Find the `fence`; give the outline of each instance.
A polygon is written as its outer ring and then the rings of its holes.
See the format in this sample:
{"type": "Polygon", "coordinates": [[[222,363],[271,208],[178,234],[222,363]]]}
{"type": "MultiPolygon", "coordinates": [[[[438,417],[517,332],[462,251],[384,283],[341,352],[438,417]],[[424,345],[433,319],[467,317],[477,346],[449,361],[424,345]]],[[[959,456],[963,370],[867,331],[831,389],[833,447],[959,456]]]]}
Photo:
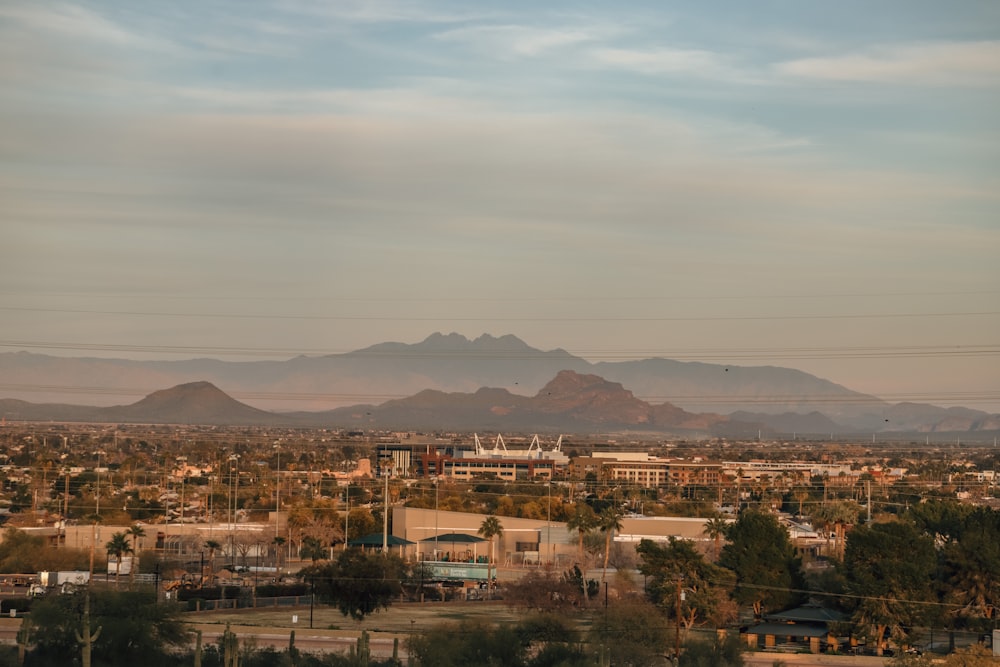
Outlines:
{"type": "Polygon", "coordinates": [[[264,597],[241,596],[228,599],[208,599],[192,598],[187,601],[188,611],[214,611],[230,609],[254,609],[278,607],[294,607],[310,605],[310,595],[294,596],[264,597]]]}

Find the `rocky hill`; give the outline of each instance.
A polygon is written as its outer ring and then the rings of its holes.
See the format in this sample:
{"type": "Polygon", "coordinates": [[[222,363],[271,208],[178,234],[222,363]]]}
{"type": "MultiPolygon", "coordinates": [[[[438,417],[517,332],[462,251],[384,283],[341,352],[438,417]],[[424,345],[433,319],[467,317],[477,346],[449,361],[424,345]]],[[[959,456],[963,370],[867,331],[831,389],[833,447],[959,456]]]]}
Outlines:
{"type": "MultiPolygon", "coordinates": [[[[692,413],[669,403],[652,404],[640,399],[620,384],[592,374],[561,371],[533,396],[523,396],[501,388],[481,388],[471,393],[425,390],[406,398],[325,411],[280,413],[261,410],[241,403],[205,380],[154,392],[133,404],[100,408],[62,404],[34,404],[14,399],[0,400],[0,413],[5,419],[33,421],[231,425],[275,425],[361,429],[480,430],[554,432],[589,434],[627,431],[678,435],[717,436],[744,438],[764,434],[844,434],[850,431],[819,413],[770,415],[765,413],[738,412],[728,416],[711,413],[692,413]]],[[[1000,418],[972,410],[944,410],[940,424],[928,430],[951,431],[964,427],[981,432],[1000,429],[1000,418]]],[[[903,413],[912,415],[920,411],[908,405],[903,413]]]]}
{"type": "MultiPolygon", "coordinates": [[[[652,424],[686,424],[699,429],[715,428],[716,418],[691,415],[735,415],[729,420],[783,432],[838,432],[988,430],[997,426],[991,416],[979,411],[911,404],[896,406],[795,369],[682,362],[662,358],[592,363],[560,349],[544,351],[533,348],[514,336],[480,336],[472,341],[458,334],[435,334],[416,344],[388,342],[344,354],[319,357],[297,357],[283,361],[236,362],[207,359],[176,361],[135,361],[116,359],[64,358],[20,352],[0,354],[0,396],[34,402],[39,400],[67,405],[83,402],[120,409],[160,388],[202,381],[224,388],[235,399],[253,403],[255,408],[288,414],[281,418],[315,420],[314,412],[339,418],[346,414],[368,416],[373,405],[392,424],[402,424],[404,415],[432,420],[429,404],[446,397],[454,403],[454,419],[466,423],[482,417],[481,403],[492,403],[485,414],[501,422],[526,413],[539,423],[563,424],[568,418],[550,396],[580,399],[576,417],[593,423],[652,424]],[[598,377],[608,385],[598,388],[579,378],[598,377]],[[571,377],[580,384],[575,390],[563,384],[571,377]]],[[[233,416],[241,421],[265,418],[262,414],[233,416]]],[[[11,406],[8,410],[24,414],[28,406],[11,406]]],[[[183,421],[183,414],[169,417],[183,421]]]]}

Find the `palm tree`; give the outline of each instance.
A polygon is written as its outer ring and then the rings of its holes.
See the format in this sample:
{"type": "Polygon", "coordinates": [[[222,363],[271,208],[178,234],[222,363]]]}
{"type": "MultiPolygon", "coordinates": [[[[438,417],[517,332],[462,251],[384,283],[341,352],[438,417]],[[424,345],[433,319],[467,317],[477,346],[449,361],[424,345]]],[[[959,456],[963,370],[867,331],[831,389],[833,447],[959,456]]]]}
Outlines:
{"type": "MultiPolygon", "coordinates": [[[[283,552],[283,546],[286,542],[286,538],[277,535],[272,542],[275,546],[275,566],[278,574],[280,577],[280,568],[283,552]]],[[[345,540],[345,549],[346,547],[346,538],[345,540]]]]}
{"type": "Polygon", "coordinates": [[[119,532],[112,535],[112,539],[105,545],[106,550],[109,557],[114,556],[116,561],[116,588],[118,585],[121,563],[123,556],[133,552],[132,548],[129,544],[128,537],[125,532],[119,532]]]}
{"type": "MultiPolygon", "coordinates": [[[[126,534],[132,538],[132,551],[134,554],[138,554],[138,542],[139,538],[145,537],[146,533],[141,525],[135,524],[126,531],[126,534]]],[[[134,575],[137,569],[134,562],[133,566],[130,570],[130,579],[134,580],[134,575]]]]}
{"type": "MultiPolygon", "coordinates": [[[[222,544],[215,540],[209,540],[205,542],[205,548],[209,549],[209,569],[208,582],[210,583],[214,581],[214,559],[216,551],[222,548],[222,544]]],[[[204,582],[205,573],[201,571],[200,575],[204,582]]]]}
{"type": "Polygon", "coordinates": [[[319,538],[312,536],[307,536],[302,539],[302,544],[299,554],[301,558],[309,558],[314,565],[318,560],[327,558],[327,550],[323,545],[319,538]]]}
{"type": "Polygon", "coordinates": [[[495,567],[495,543],[494,538],[503,536],[503,527],[498,518],[494,515],[489,515],[482,523],[477,532],[490,541],[490,562],[488,566],[488,598],[492,600],[493,578],[493,571],[495,567]]]}
{"type": "Polygon", "coordinates": [[[598,526],[598,518],[589,504],[585,502],[579,501],[575,503],[574,512],[569,518],[566,524],[569,531],[577,531],[579,540],[579,560],[582,567],[584,559],[584,536],[598,526]]]}
{"type": "Polygon", "coordinates": [[[138,549],[137,545],[138,539],[146,536],[144,528],[139,524],[135,524],[126,531],[126,534],[131,537],[133,552],[137,553],[138,549]]]}
{"type": "Polygon", "coordinates": [[[574,512],[569,518],[567,522],[567,529],[570,531],[577,531],[579,542],[579,557],[580,567],[583,574],[583,592],[585,603],[588,598],[588,589],[586,577],[586,566],[584,560],[585,556],[584,547],[584,537],[598,526],[598,518],[589,504],[585,502],[579,501],[575,503],[574,512]]]}
{"type": "Polygon", "coordinates": [[[725,535],[729,525],[729,522],[723,515],[715,513],[705,521],[703,532],[706,536],[713,540],[714,544],[713,553],[713,558],[718,559],[721,541],[725,535]]]}
{"type": "Polygon", "coordinates": [[[808,490],[804,488],[800,488],[793,492],[793,497],[798,503],[798,516],[802,517],[803,508],[803,502],[809,499],[809,494],[808,490]]]}
{"type": "Polygon", "coordinates": [[[605,581],[609,561],[611,540],[615,532],[621,530],[623,514],[621,509],[616,506],[608,506],[599,514],[599,527],[601,531],[605,533],[605,542],[604,565],[602,576],[602,585],[605,581]]]}
{"type": "Polygon", "coordinates": [[[843,558],[844,544],[844,537],[846,526],[856,523],[861,512],[861,506],[852,500],[840,500],[835,502],[822,505],[814,511],[811,518],[817,524],[825,527],[827,531],[831,525],[834,529],[835,551],[839,558],[843,558]]]}

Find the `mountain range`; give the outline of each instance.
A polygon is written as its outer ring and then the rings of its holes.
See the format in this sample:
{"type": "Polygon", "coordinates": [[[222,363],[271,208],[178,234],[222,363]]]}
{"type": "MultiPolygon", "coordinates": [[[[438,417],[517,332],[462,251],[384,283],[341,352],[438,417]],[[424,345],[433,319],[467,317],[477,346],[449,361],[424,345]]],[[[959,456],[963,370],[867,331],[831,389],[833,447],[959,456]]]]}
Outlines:
{"type": "Polygon", "coordinates": [[[456,334],[434,334],[418,344],[384,343],[345,354],[274,361],[229,362],[210,359],[159,361],[57,357],[21,352],[0,354],[0,396],[0,414],[11,419],[78,421],[326,426],[588,432],[629,430],[738,436],[758,429],[780,433],[921,432],[986,432],[1000,429],[1000,417],[975,410],[908,403],[894,405],[797,370],[770,366],[742,367],[654,358],[633,361],[592,363],[561,350],[539,351],[512,335],[471,339],[456,334]],[[113,401],[141,396],[138,402],[115,406],[113,401]],[[104,403],[93,407],[78,406],[83,393],[87,402],[104,403]],[[46,404],[28,403],[43,394],[46,404]]]}

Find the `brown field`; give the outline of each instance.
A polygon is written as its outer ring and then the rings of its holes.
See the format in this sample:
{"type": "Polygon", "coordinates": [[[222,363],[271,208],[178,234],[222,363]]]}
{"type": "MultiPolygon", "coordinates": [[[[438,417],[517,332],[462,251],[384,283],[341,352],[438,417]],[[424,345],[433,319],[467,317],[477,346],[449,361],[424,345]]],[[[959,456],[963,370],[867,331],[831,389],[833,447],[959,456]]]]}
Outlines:
{"type": "MultiPolygon", "coordinates": [[[[451,602],[397,603],[360,621],[343,616],[338,610],[332,607],[317,605],[312,610],[312,629],[345,631],[355,636],[362,631],[407,635],[441,623],[480,619],[484,621],[499,623],[513,623],[523,618],[526,612],[509,608],[501,602],[472,601],[468,602],[451,602]]],[[[306,605],[293,608],[276,608],[216,611],[185,614],[185,620],[192,624],[205,625],[230,623],[234,625],[275,629],[310,628],[310,608],[306,605]],[[293,623],[293,614],[298,616],[297,623],[293,623]]],[[[589,627],[589,615],[581,613],[578,617],[581,627],[589,627]]]]}

